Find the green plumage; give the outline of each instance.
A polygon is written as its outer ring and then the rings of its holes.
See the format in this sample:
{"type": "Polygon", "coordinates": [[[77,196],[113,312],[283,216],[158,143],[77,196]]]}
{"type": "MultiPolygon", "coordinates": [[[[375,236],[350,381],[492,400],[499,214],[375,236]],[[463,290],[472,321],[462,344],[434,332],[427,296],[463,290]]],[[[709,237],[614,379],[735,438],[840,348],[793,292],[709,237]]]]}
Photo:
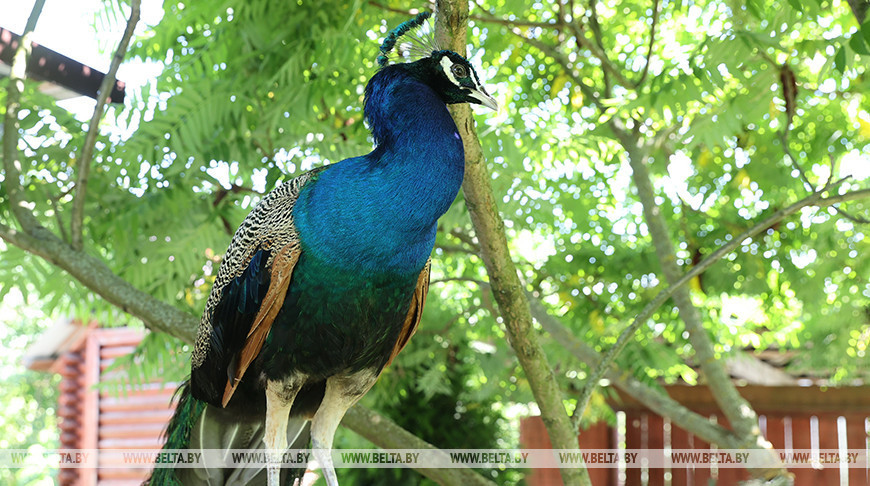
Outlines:
{"type": "MultiPolygon", "coordinates": [[[[167,427],[166,440],[163,449],[168,450],[189,448],[192,431],[199,421],[205,408],[206,404],[192,396],[189,390],[189,381],[185,381],[176,392],[178,399],[176,410],[167,427]]],[[[177,477],[173,468],[155,468],[150,478],[144,483],[153,486],[183,486],[177,477]]]]}

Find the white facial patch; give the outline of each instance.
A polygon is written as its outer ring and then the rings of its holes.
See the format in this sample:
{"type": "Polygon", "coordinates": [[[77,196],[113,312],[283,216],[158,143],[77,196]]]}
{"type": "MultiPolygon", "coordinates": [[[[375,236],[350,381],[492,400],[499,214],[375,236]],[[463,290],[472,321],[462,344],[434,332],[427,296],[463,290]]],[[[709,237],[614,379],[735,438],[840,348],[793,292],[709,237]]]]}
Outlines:
{"type": "Polygon", "coordinates": [[[452,69],[453,63],[449,57],[445,56],[440,59],[440,64],[444,73],[453,84],[457,86],[461,86],[458,81],[452,73],[452,69]]]}

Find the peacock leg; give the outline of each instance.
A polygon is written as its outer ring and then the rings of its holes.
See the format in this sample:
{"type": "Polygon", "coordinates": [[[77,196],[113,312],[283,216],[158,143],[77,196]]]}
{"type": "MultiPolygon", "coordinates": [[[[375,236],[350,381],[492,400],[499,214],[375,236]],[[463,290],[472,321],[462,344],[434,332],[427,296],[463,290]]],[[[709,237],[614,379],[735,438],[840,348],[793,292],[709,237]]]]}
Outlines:
{"type": "MultiPolygon", "coordinates": [[[[264,440],[267,451],[270,455],[275,454],[279,456],[284,453],[288,445],[287,438],[287,430],[290,411],[294,400],[304,381],[300,379],[289,379],[284,381],[268,381],[266,388],[266,414],[264,440]]],[[[268,486],[280,486],[281,463],[270,460],[267,464],[267,472],[268,486]]]]}
{"type": "Polygon", "coordinates": [[[311,431],[313,454],[322,471],[325,480],[328,486],[339,486],[332,460],[331,453],[335,431],[341,420],[349,408],[355,404],[375,383],[378,375],[372,370],[363,370],[354,374],[333,376],[327,380],[325,394],[322,402],[312,420],[311,431]]]}

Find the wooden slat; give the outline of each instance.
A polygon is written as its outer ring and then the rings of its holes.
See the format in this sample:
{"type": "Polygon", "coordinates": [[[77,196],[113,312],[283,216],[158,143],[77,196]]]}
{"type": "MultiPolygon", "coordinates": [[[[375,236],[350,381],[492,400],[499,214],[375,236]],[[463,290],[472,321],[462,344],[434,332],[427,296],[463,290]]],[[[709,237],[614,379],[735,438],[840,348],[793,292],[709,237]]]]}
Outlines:
{"type": "Polygon", "coordinates": [[[107,347],[129,345],[137,345],[144,337],[144,331],[127,328],[103,328],[103,329],[94,329],[93,334],[96,335],[101,345],[107,347]]]}
{"type": "Polygon", "coordinates": [[[169,408],[161,410],[147,410],[132,412],[103,412],[100,417],[102,426],[116,424],[136,424],[157,423],[165,425],[171,418],[173,411],[169,408]]]}
{"type": "MultiPolygon", "coordinates": [[[[672,478],[672,485],[677,486],[692,486],[694,477],[694,467],[689,465],[677,465],[671,468],[672,478]]],[[[691,449],[690,440],[691,434],[676,425],[672,424],[671,429],[671,448],[675,450],[680,450],[691,449]]]]}
{"type": "Polygon", "coordinates": [[[134,400],[115,398],[105,398],[101,401],[100,408],[101,412],[135,410],[141,411],[145,410],[164,409],[168,407],[170,402],[167,396],[147,396],[143,397],[138,397],[134,400]]]}
{"type": "Polygon", "coordinates": [[[80,413],[78,407],[67,405],[59,406],[57,410],[57,415],[65,420],[71,420],[80,413]]]}
{"type": "MultiPolygon", "coordinates": [[[[814,413],[867,413],[870,408],[870,387],[865,386],[835,387],[822,388],[816,387],[786,386],[769,387],[759,386],[738,387],[739,393],[750,402],[757,413],[764,414],[775,412],[792,414],[797,412],[814,413]]],[[[718,409],[709,388],[704,386],[669,385],[664,388],[671,397],[692,410],[707,413],[717,413],[718,409]]],[[[618,410],[640,409],[649,411],[644,405],[626,394],[617,390],[620,400],[611,405],[618,410]]]]}
{"type": "Polygon", "coordinates": [[[141,480],[114,479],[100,480],[100,486],[141,486],[141,480]]]}
{"type": "MultiPolygon", "coordinates": [[[[647,414],[647,441],[646,448],[662,450],[665,448],[664,421],[662,417],[656,414],[647,414]]],[[[648,486],[664,486],[666,469],[662,468],[649,468],[648,486]]]]}
{"type": "Polygon", "coordinates": [[[134,352],[138,344],[118,345],[106,345],[104,342],[100,352],[100,360],[114,359],[122,356],[126,356],[134,352]]]}
{"type": "MultiPolygon", "coordinates": [[[[94,334],[89,334],[85,342],[85,362],[83,368],[83,376],[84,382],[82,402],[82,418],[81,447],[85,449],[93,449],[98,447],[97,431],[99,422],[98,416],[99,412],[99,397],[97,391],[92,387],[99,382],[99,343],[94,334]]],[[[82,486],[96,486],[97,482],[96,469],[83,469],[79,471],[82,486]]]]}
{"type": "Polygon", "coordinates": [[[75,382],[71,380],[62,380],[58,386],[59,391],[62,393],[75,393],[80,389],[75,382]]]}
{"type": "MultiPolygon", "coordinates": [[[[610,449],[612,446],[611,436],[612,430],[604,420],[590,426],[581,432],[579,439],[580,450],[610,449]]],[[[593,486],[604,485],[609,485],[617,469],[614,468],[587,468],[593,486]]]]}
{"type": "Polygon", "coordinates": [[[58,483],[62,486],[75,484],[78,478],[78,472],[73,469],[59,469],[58,474],[58,483]]]}
{"type": "MultiPolygon", "coordinates": [[[[521,421],[520,428],[520,442],[523,448],[534,449],[551,449],[552,445],[543,422],[540,416],[529,417],[521,421]]],[[[563,486],[563,483],[558,469],[544,469],[533,466],[527,473],[526,480],[529,485],[563,486]]]]}
{"type": "MultiPolygon", "coordinates": [[[[718,470],[718,475],[717,484],[732,484],[736,485],[750,478],[749,474],[744,468],[724,467],[720,467],[718,470]]],[[[725,428],[730,429],[730,422],[723,415],[717,415],[717,423],[725,428]]]]}
{"type": "MultiPolygon", "coordinates": [[[[845,416],[846,422],[847,448],[850,450],[865,450],[865,455],[868,448],[868,437],[865,424],[866,418],[866,414],[850,414],[845,416]]],[[[853,467],[848,470],[849,485],[866,485],[870,484],[870,468],[866,467],[863,468],[853,467]]]]}
{"type": "MultiPolygon", "coordinates": [[[[839,438],[837,421],[839,417],[835,414],[818,415],[819,435],[818,441],[820,450],[832,450],[837,451],[839,447],[839,438]]],[[[820,469],[816,470],[817,484],[828,484],[835,485],[840,484],[840,473],[838,464],[822,464],[820,469]]]]}
{"type": "Polygon", "coordinates": [[[160,437],[165,427],[165,424],[157,423],[155,424],[117,424],[110,425],[102,424],[99,431],[99,436],[101,440],[105,439],[120,438],[147,438],[160,437]]]}
{"type": "Polygon", "coordinates": [[[60,375],[65,378],[70,377],[74,377],[79,376],[81,372],[81,368],[79,363],[71,363],[63,365],[59,371],[60,375]]]}
{"type": "MultiPolygon", "coordinates": [[[[810,415],[803,415],[801,416],[791,416],[791,432],[794,450],[806,450],[812,448],[811,439],[810,415]]],[[[816,472],[812,468],[802,467],[790,469],[795,477],[795,485],[815,485],[816,472]]]]}
{"type": "Polygon", "coordinates": [[[150,473],[149,469],[141,468],[105,467],[100,469],[99,474],[101,486],[103,485],[105,480],[133,480],[138,479],[140,482],[148,477],[150,473]]]}
{"type": "Polygon", "coordinates": [[[146,397],[152,397],[157,396],[170,398],[175,394],[175,389],[171,388],[164,388],[142,387],[136,386],[126,390],[114,390],[104,391],[100,393],[101,398],[138,399],[146,397]]]}
{"type": "Polygon", "coordinates": [[[79,437],[77,433],[71,432],[60,432],[60,444],[62,448],[66,448],[75,449],[75,443],[78,442],[79,437]]]}
{"type": "Polygon", "coordinates": [[[63,394],[58,397],[58,403],[60,406],[73,407],[81,403],[81,398],[75,394],[63,394]]]}
{"type": "Polygon", "coordinates": [[[102,449],[159,449],[164,445],[158,436],[151,438],[110,439],[100,440],[98,443],[98,447],[102,449]]]}
{"type": "Polygon", "coordinates": [[[70,431],[77,432],[81,427],[80,423],[74,419],[70,418],[65,418],[58,424],[58,428],[63,432],[70,431]]]}
{"type": "MultiPolygon", "coordinates": [[[[626,449],[642,449],[644,440],[643,423],[646,413],[642,412],[633,411],[631,412],[626,412],[626,430],[625,435],[626,449]]],[[[626,468],[626,485],[641,485],[642,469],[635,467],[626,468]]]]}
{"type": "Polygon", "coordinates": [[[766,414],[766,433],[765,438],[773,445],[774,449],[783,450],[785,446],[785,432],[784,417],[780,414],[766,414]]]}
{"type": "MultiPolygon", "coordinates": [[[[693,479],[693,484],[699,486],[706,486],[711,481],[712,475],[712,469],[707,465],[702,465],[702,466],[694,468],[692,477],[693,479]]],[[[690,442],[691,448],[701,451],[710,451],[710,444],[693,435],[690,438],[690,442]]]]}

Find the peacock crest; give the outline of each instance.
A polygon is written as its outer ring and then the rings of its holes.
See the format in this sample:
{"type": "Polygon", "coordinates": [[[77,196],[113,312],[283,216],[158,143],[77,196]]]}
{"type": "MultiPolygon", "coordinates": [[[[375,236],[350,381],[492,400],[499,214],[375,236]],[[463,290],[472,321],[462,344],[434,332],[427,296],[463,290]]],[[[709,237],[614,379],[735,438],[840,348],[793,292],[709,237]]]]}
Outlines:
{"type": "Polygon", "coordinates": [[[431,12],[421,12],[413,18],[404,22],[388,33],[380,48],[380,54],[377,59],[378,65],[382,67],[388,65],[390,52],[394,52],[409,62],[415,61],[430,56],[441,49],[435,39],[434,30],[428,20],[432,16],[431,12]]]}

